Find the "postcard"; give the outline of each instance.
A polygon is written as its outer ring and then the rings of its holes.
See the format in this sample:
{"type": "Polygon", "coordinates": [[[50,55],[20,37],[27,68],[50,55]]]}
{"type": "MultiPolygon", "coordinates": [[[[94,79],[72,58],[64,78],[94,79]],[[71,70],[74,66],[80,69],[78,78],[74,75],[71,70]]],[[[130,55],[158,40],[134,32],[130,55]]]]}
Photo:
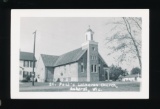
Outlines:
{"type": "Polygon", "coordinates": [[[12,9],[11,12],[11,87],[11,99],[149,99],[149,9],[44,9],[12,9]]]}

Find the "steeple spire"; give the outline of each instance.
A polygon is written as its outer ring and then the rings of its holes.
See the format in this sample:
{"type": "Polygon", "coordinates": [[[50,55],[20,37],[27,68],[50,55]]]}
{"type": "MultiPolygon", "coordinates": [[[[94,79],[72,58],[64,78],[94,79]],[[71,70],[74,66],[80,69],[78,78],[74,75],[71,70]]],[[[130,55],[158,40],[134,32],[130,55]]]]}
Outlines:
{"type": "Polygon", "coordinates": [[[87,31],[87,32],[91,32],[93,35],[93,32],[90,27],[90,25],[87,27],[89,27],[87,31]]]}

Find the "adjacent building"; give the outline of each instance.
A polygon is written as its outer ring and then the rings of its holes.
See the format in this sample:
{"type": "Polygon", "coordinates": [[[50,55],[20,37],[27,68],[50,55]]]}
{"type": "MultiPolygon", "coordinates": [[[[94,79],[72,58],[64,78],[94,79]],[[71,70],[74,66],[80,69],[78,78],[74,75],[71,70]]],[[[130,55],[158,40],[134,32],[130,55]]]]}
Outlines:
{"type": "Polygon", "coordinates": [[[103,81],[105,80],[105,76],[106,70],[105,70],[108,66],[105,62],[103,58],[101,56],[98,51],[98,43],[93,40],[93,31],[89,28],[86,33],[85,36],[85,41],[81,46],[81,47],[71,51],[63,54],[59,56],[43,54],[40,55],[37,66],[37,80],[40,82],[54,81],[69,82],[67,81],[81,82],[88,81],[86,82],[99,81],[103,81]]]}
{"type": "Polygon", "coordinates": [[[135,74],[133,75],[129,75],[120,77],[122,78],[121,81],[141,81],[141,76],[140,78],[139,74],[135,74]]]}
{"type": "MultiPolygon", "coordinates": [[[[20,63],[19,70],[20,70],[19,75],[19,79],[20,81],[26,79],[26,77],[30,77],[29,78],[34,75],[35,77],[35,72],[33,73],[32,74],[33,70],[33,58],[35,61],[35,66],[36,64],[36,59],[37,58],[33,57],[33,53],[28,52],[24,52],[20,51],[20,61],[19,59],[20,63]]],[[[36,70],[34,65],[34,72],[36,70]]]]}

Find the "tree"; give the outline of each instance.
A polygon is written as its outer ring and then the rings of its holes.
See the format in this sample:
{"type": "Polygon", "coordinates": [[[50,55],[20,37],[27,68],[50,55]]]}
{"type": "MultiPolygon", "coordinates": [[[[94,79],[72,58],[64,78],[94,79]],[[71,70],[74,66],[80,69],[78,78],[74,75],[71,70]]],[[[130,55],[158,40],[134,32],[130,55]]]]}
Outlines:
{"type": "MultiPolygon", "coordinates": [[[[110,73],[109,74],[111,80],[116,81],[119,77],[120,75],[124,76],[128,75],[128,73],[126,69],[124,70],[120,67],[112,65],[109,70],[110,73]]],[[[107,77],[109,75],[106,75],[106,79],[107,77]]]]}
{"type": "Polygon", "coordinates": [[[139,65],[141,69],[142,64],[141,66],[141,30],[142,30],[141,26],[142,22],[141,18],[137,17],[124,17],[120,18],[114,18],[117,19],[112,22],[106,25],[111,27],[111,29],[107,34],[106,42],[107,48],[111,50],[112,51],[107,54],[110,55],[114,53],[118,52],[118,56],[116,60],[117,60],[119,64],[119,62],[128,61],[134,59],[138,59],[139,65]]]}
{"type": "Polygon", "coordinates": [[[132,76],[134,74],[140,74],[141,73],[140,70],[141,72],[140,68],[136,67],[132,69],[131,72],[132,76]]]}

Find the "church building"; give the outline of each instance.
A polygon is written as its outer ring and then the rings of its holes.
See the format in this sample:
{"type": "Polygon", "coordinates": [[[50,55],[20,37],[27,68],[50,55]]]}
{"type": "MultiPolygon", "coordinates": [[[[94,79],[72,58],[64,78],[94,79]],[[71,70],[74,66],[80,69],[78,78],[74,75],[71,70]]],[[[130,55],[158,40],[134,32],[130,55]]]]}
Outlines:
{"type": "Polygon", "coordinates": [[[105,77],[106,71],[104,70],[108,67],[107,65],[101,56],[98,51],[98,42],[95,42],[93,38],[93,32],[90,28],[86,31],[85,35],[85,39],[84,43],[82,43],[81,47],[72,51],[65,53],[59,56],[51,55],[41,54],[37,64],[37,78],[38,82],[58,81],[65,82],[71,82],[69,81],[78,82],[88,82],[105,81],[105,77]]]}

